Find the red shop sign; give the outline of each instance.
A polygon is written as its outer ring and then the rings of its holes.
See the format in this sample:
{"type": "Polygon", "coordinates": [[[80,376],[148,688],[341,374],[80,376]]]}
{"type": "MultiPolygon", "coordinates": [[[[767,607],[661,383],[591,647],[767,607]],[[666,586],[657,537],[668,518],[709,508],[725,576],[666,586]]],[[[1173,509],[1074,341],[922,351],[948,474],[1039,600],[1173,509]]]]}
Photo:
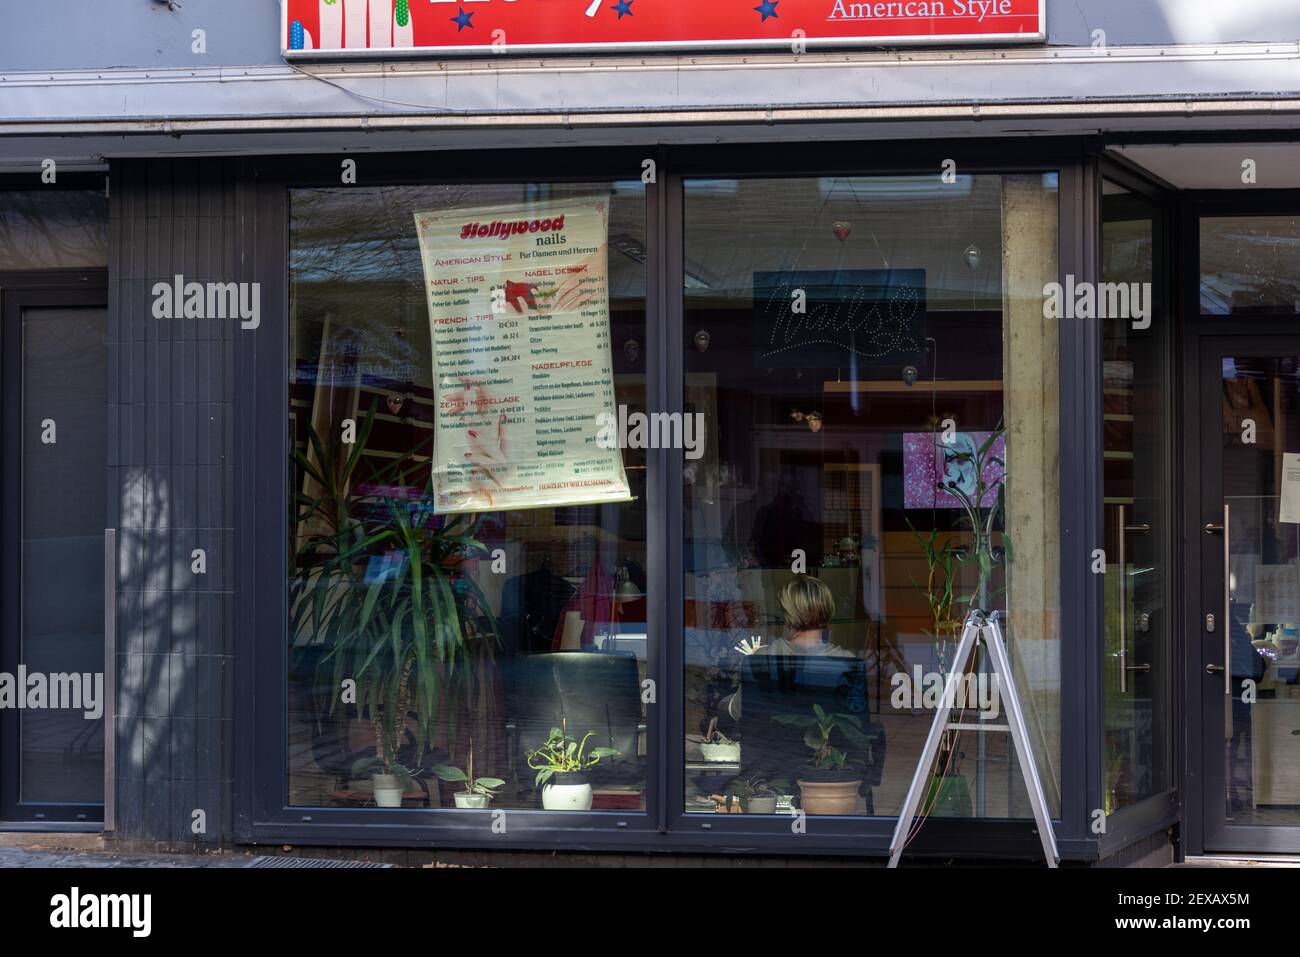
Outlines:
{"type": "Polygon", "coordinates": [[[833,46],[891,46],[904,44],[1039,41],[1046,39],[1045,0],[769,0],[283,0],[282,44],[286,58],[342,54],[356,56],[509,52],[640,51],[763,48],[802,51],[801,44],[809,48],[833,46]]]}

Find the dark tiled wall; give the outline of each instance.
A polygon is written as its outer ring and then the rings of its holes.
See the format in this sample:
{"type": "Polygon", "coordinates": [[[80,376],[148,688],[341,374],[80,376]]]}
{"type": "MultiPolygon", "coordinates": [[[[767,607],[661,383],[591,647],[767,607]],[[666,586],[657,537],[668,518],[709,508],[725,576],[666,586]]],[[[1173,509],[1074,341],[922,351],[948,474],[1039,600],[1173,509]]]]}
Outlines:
{"type": "Polygon", "coordinates": [[[236,528],[241,480],[235,418],[240,365],[250,344],[239,337],[258,334],[241,330],[237,319],[154,319],[152,285],[178,275],[195,282],[253,281],[256,277],[257,218],[254,187],[241,180],[239,161],[231,159],[114,162],[110,193],[108,498],[110,519],[119,530],[116,837],[122,840],[210,844],[230,841],[232,817],[236,528]],[[192,571],[194,549],[205,552],[206,574],[192,571]],[[195,810],[206,814],[206,833],[194,834],[195,810]]]}

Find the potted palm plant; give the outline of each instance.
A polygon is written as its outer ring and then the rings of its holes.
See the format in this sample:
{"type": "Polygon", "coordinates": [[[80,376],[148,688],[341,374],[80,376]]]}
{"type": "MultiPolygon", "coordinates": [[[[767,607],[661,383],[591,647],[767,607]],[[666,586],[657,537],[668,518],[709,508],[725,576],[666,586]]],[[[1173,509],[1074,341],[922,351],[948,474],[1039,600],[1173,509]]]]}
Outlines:
{"type": "Polygon", "coordinates": [[[621,753],[612,747],[587,747],[588,741],[597,732],[589,730],[580,741],[567,734],[563,728],[551,728],[547,739],[540,747],[527,753],[527,767],[536,771],[535,784],[540,787],[543,807],[548,810],[587,810],[591,808],[593,795],[589,774],[602,758],[616,756],[621,753]]]}
{"type": "MultiPolygon", "coordinates": [[[[344,704],[338,691],[348,681],[355,682],[355,715],[387,730],[377,732],[376,761],[380,774],[402,778],[396,754],[410,727],[409,763],[418,766],[436,733],[455,759],[463,719],[492,696],[479,693],[491,676],[498,639],[496,624],[474,579],[462,573],[461,563],[487,551],[474,536],[478,518],[468,515],[434,517],[426,506],[427,499],[367,493],[362,488],[412,487],[419,468],[414,451],[367,474],[364,487],[357,475],[375,418],[374,404],[358,422],[354,444],[326,443],[314,429],[309,430],[310,455],[295,450],[294,459],[312,493],[299,492],[297,564],[291,584],[291,623],[297,651],[314,650],[318,710],[331,716],[344,704]]],[[[391,800],[391,781],[384,779],[385,800],[391,800]]]]}
{"type": "Polygon", "coordinates": [[[813,714],[786,714],[773,716],[772,720],[784,725],[806,729],[803,740],[812,752],[808,765],[797,782],[800,789],[800,805],[809,815],[844,815],[856,812],[863,777],[858,762],[850,759],[848,754],[832,743],[836,732],[850,744],[862,748],[870,748],[870,741],[862,731],[861,719],[851,714],[825,712],[821,705],[813,704],[813,714]]]}
{"type": "Polygon", "coordinates": [[[406,767],[401,760],[402,743],[407,733],[407,720],[410,704],[410,679],[412,663],[409,658],[402,670],[397,696],[377,707],[370,721],[375,741],[375,754],[358,759],[352,765],[352,777],[358,778],[366,774],[371,775],[372,795],[376,805],[380,807],[401,807],[403,794],[414,786],[418,771],[406,767]]]}

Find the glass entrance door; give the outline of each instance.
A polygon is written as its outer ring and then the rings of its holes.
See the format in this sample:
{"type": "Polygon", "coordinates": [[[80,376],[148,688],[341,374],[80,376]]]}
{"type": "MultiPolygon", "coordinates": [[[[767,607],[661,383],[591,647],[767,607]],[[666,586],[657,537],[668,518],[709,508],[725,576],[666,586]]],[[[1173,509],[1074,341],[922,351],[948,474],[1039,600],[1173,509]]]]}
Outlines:
{"type": "Polygon", "coordinates": [[[3,396],[3,491],[0,521],[3,549],[0,613],[0,821],[7,823],[89,822],[101,819],[104,789],[104,726],[105,716],[103,540],[106,517],[107,314],[101,291],[4,290],[0,334],[0,390],[3,396]]]}
{"type": "Polygon", "coordinates": [[[1200,363],[1202,452],[1200,617],[1193,625],[1200,633],[1200,693],[1205,791],[1205,847],[1207,851],[1300,851],[1300,336],[1235,337],[1202,339],[1200,363]]]}

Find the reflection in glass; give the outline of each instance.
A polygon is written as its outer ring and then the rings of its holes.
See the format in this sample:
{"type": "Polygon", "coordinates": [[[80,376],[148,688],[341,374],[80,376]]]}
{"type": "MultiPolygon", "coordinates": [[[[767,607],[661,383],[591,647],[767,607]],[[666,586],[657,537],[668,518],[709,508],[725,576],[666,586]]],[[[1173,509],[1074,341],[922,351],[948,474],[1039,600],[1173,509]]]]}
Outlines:
{"type": "Polygon", "coordinates": [[[0,272],[58,268],[106,268],[108,264],[108,201],[103,191],[50,189],[43,191],[0,191],[0,272]]]}
{"type": "MultiPolygon", "coordinates": [[[[940,674],[951,665],[961,621],[972,604],[1002,610],[1049,801],[1059,808],[1059,694],[1057,328],[1043,321],[1043,285],[1057,279],[1057,183],[1050,175],[965,177],[949,188],[928,177],[688,181],[685,186],[684,408],[704,417],[709,442],[684,473],[685,808],[689,812],[775,813],[797,805],[812,815],[889,815],[898,812],[931,721],[940,674]]],[[[925,808],[935,816],[1028,816],[1029,810],[1005,733],[949,735],[925,808]]],[[[999,711],[985,674],[969,702],[971,710],[999,711]]]]}
{"type": "MultiPolygon", "coordinates": [[[[103,308],[25,308],[22,313],[22,403],[21,632],[19,660],[30,675],[103,675],[103,539],[107,510],[105,492],[107,381],[107,313],[103,308]],[[50,443],[50,422],[57,429],[50,443]]],[[[103,714],[87,717],[88,708],[20,710],[21,800],[26,803],[98,803],[103,801],[103,714]]]]}
{"type": "Polygon", "coordinates": [[[1107,181],[1103,198],[1103,281],[1112,284],[1150,284],[1155,299],[1150,316],[1119,315],[1106,320],[1103,329],[1104,512],[1105,518],[1105,651],[1102,666],[1104,697],[1104,809],[1107,814],[1169,788],[1169,666],[1167,654],[1170,619],[1167,595],[1169,478],[1168,381],[1165,360],[1167,321],[1163,285],[1157,281],[1161,211],[1151,202],[1107,181]]]}
{"type": "MultiPolygon", "coordinates": [[[[290,490],[293,500],[288,579],[290,606],[289,801],[293,805],[635,810],[644,808],[646,724],[641,692],[647,658],[645,452],[630,448],[623,455],[632,501],[449,514],[436,513],[430,478],[437,419],[455,410],[435,407],[429,312],[415,213],[455,211],[467,224],[485,222],[469,259],[434,264],[429,288],[456,287],[467,273],[488,270],[500,249],[482,210],[512,203],[547,211],[557,202],[597,196],[608,202],[608,328],[615,402],[644,411],[647,358],[627,344],[645,342],[644,194],[640,183],[449,186],[296,190],[292,194],[291,251],[290,490]]],[[[550,340],[532,303],[550,291],[544,258],[533,272],[509,274],[522,291],[506,308],[528,317],[522,341],[543,350],[550,340]]],[[[464,309],[496,316],[486,295],[464,309]]],[[[541,409],[518,409],[526,419],[541,409]]]]}
{"type": "Polygon", "coordinates": [[[1297,761],[1296,731],[1300,728],[1300,358],[1224,357],[1222,361],[1222,476],[1229,557],[1228,660],[1231,692],[1225,742],[1227,823],[1237,825],[1300,825],[1300,765],[1297,761]]]}
{"type": "Polygon", "coordinates": [[[1201,312],[1206,315],[1293,314],[1300,310],[1300,216],[1244,216],[1240,217],[1203,217],[1200,221],[1200,265],[1201,312]]]}

